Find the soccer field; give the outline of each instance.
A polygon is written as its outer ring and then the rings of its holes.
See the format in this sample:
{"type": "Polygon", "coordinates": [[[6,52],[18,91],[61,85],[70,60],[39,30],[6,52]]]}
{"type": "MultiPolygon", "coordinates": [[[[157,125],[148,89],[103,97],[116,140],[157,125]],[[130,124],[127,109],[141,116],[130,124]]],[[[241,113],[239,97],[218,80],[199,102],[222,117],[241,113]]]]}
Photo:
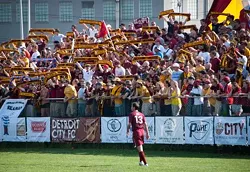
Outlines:
{"type": "Polygon", "coordinates": [[[60,172],[73,172],[77,171],[88,172],[94,171],[115,172],[123,172],[121,171],[135,172],[140,171],[167,172],[171,171],[176,172],[188,171],[192,172],[197,171],[197,172],[206,171],[220,172],[241,171],[250,171],[250,156],[230,155],[225,155],[208,153],[188,152],[169,152],[149,151],[145,150],[149,167],[144,167],[138,166],[138,162],[139,162],[137,153],[135,149],[113,150],[115,149],[84,149],[54,148],[29,149],[19,148],[12,148],[8,149],[0,149],[0,171],[27,172],[51,171],[60,172]]]}

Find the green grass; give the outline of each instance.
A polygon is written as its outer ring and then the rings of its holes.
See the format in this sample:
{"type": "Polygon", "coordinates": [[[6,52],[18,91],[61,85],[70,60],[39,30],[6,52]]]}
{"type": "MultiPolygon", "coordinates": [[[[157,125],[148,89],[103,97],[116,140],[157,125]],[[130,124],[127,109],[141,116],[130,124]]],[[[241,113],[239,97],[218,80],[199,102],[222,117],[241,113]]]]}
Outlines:
{"type": "Polygon", "coordinates": [[[74,149],[74,150],[67,148],[30,148],[26,149],[22,148],[0,148],[0,172],[37,172],[42,171],[53,172],[51,171],[60,172],[79,172],[77,171],[86,172],[96,171],[111,172],[121,172],[125,171],[132,172],[149,171],[158,172],[167,172],[171,171],[176,172],[199,172],[204,171],[209,172],[209,171],[213,172],[250,171],[250,156],[242,155],[224,155],[212,153],[184,152],[178,151],[180,152],[145,151],[149,165],[149,167],[142,167],[138,166],[138,156],[135,149],[120,149],[116,150],[112,149],[74,149]]]}

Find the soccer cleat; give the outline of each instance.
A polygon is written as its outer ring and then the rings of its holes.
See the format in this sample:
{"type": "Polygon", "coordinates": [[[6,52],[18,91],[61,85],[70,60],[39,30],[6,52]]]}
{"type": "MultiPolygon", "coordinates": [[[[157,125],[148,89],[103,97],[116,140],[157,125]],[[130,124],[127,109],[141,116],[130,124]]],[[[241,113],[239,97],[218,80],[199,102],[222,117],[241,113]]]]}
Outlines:
{"type": "Polygon", "coordinates": [[[148,164],[143,165],[146,166],[148,167],[148,164]]]}
{"type": "Polygon", "coordinates": [[[144,166],[144,162],[142,160],[140,163],[139,161],[139,166],[144,166]]]}

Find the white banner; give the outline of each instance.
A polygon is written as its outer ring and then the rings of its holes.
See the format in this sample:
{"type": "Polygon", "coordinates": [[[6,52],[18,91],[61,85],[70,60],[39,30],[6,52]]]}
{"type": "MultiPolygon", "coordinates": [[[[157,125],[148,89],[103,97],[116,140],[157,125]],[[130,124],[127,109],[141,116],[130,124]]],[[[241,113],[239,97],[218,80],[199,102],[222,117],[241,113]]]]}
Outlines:
{"type": "Polygon", "coordinates": [[[246,145],[246,117],[215,117],[214,122],[214,128],[215,144],[230,145],[246,145]]]}
{"type": "Polygon", "coordinates": [[[38,117],[36,118],[32,117],[28,117],[27,120],[27,141],[30,142],[50,142],[50,118],[48,117],[38,117]]]}
{"type": "MultiPolygon", "coordinates": [[[[155,142],[155,128],[154,117],[146,117],[146,120],[148,127],[150,138],[148,141],[146,138],[146,133],[143,135],[145,135],[144,138],[144,143],[147,144],[154,144],[155,142]]],[[[128,138],[128,143],[133,143],[132,136],[132,129],[130,129],[130,132],[128,138]]],[[[127,123],[129,122],[129,118],[127,116],[127,123]]]]}
{"type": "Polygon", "coordinates": [[[101,139],[103,143],[127,143],[127,138],[126,134],[127,126],[127,122],[126,117],[113,117],[115,118],[109,117],[102,117],[101,120],[101,139]]]}
{"type": "Polygon", "coordinates": [[[26,133],[25,118],[19,118],[13,117],[15,118],[10,118],[7,116],[3,116],[1,119],[1,133],[1,140],[3,141],[18,142],[22,142],[26,141],[26,133]]]}
{"type": "Polygon", "coordinates": [[[250,116],[247,116],[247,124],[248,132],[247,130],[248,136],[248,145],[250,145],[250,116]]]}
{"type": "Polygon", "coordinates": [[[213,117],[186,117],[184,118],[185,122],[185,143],[190,144],[208,144],[212,145],[214,144],[213,129],[213,117]]]}
{"type": "Polygon", "coordinates": [[[25,108],[27,101],[26,99],[7,99],[4,103],[0,110],[0,117],[4,117],[8,116],[10,118],[18,118],[18,117],[21,113],[24,108],[25,108]]]}
{"type": "Polygon", "coordinates": [[[156,122],[156,143],[167,144],[184,144],[184,137],[183,133],[184,129],[183,124],[183,117],[157,117],[155,118],[156,122]]]}

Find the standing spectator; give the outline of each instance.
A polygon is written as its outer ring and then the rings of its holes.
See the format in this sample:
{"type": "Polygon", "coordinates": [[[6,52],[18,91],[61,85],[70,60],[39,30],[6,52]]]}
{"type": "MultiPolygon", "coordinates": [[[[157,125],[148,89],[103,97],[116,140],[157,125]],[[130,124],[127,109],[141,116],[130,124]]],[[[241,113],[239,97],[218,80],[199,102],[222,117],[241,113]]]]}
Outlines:
{"type": "Polygon", "coordinates": [[[77,104],[76,97],[77,99],[77,94],[76,90],[74,86],[70,85],[68,80],[66,80],[65,83],[65,88],[64,93],[65,95],[64,102],[67,102],[68,103],[66,111],[66,115],[69,117],[76,117],[77,111],[77,104]]]}
{"type": "MultiPolygon", "coordinates": [[[[58,80],[52,79],[50,80],[49,81],[49,86],[50,98],[63,98],[65,97],[64,92],[65,87],[63,82],[62,80],[58,80]]],[[[63,117],[65,115],[65,111],[66,107],[65,103],[59,100],[55,101],[51,101],[50,104],[50,116],[53,117],[63,117]]]]}
{"type": "Polygon", "coordinates": [[[95,38],[95,36],[98,32],[98,31],[95,27],[94,25],[90,25],[90,27],[89,27],[85,24],[83,24],[84,28],[88,31],[88,34],[90,38],[95,38]]]}
{"type": "Polygon", "coordinates": [[[121,96],[123,100],[122,105],[123,107],[122,108],[124,113],[121,115],[125,116],[129,114],[131,112],[127,111],[129,110],[129,106],[128,107],[129,103],[129,100],[127,99],[130,95],[131,94],[131,90],[128,88],[129,84],[132,84],[131,81],[127,81],[122,84],[121,96]],[[127,107],[128,109],[126,109],[127,107]]]}
{"type": "Polygon", "coordinates": [[[86,82],[85,96],[86,100],[86,104],[85,115],[88,116],[93,116],[93,111],[92,106],[93,102],[92,95],[92,90],[94,89],[91,84],[90,82],[86,82]]]}
{"type": "Polygon", "coordinates": [[[165,87],[163,83],[161,82],[157,82],[156,85],[154,92],[155,92],[153,98],[154,101],[156,105],[156,113],[157,115],[161,115],[165,112],[163,110],[164,106],[164,102],[162,102],[163,98],[162,100],[163,96],[162,98],[164,91],[165,87]]]}
{"type": "Polygon", "coordinates": [[[84,82],[81,82],[81,87],[78,91],[78,117],[83,117],[85,116],[86,102],[85,94],[86,86],[84,82]]]}
{"type": "Polygon", "coordinates": [[[143,81],[141,80],[137,80],[136,88],[136,92],[134,98],[141,99],[142,101],[142,113],[146,115],[144,116],[149,116],[153,114],[153,108],[151,96],[149,91],[146,87],[146,86],[143,85],[143,81]]]}
{"type": "Polygon", "coordinates": [[[92,79],[96,69],[96,68],[95,66],[92,70],[91,68],[92,67],[88,64],[85,65],[85,68],[84,68],[78,63],[76,63],[77,67],[82,71],[84,81],[87,82],[91,83],[92,79]]]}
{"type": "Polygon", "coordinates": [[[224,91],[222,95],[220,96],[224,97],[222,99],[221,114],[219,115],[226,116],[232,116],[232,111],[233,97],[229,97],[232,89],[232,85],[229,77],[227,76],[223,78],[223,81],[225,85],[224,87],[224,91]]]}
{"type": "Polygon", "coordinates": [[[28,58],[27,58],[25,53],[23,51],[19,54],[21,55],[18,57],[21,57],[17,59],[17,62],[21,64],[21,66],[28,67],[29,67],[29,63],[30,63],[28,58]]]}
{"type": "Polygon", "coordinates": [[[108,65],[104,65],[103,67],[100,65],[98,65],[100,71],[98,75],[98,76],[102,76],[103,78],[104,83],[107,83],[108,76],[111,76],[112,74],[112,73],[108,65]]]}
{"type": "Polygon", "coordinates": [[[33,52],[31,57],[31,61],[34,61],[38,58],[40,58],[40,52],[38,50],[38,45],[37,44],[33,44],[32,47],[32,52],[33,52]]]}
{"type": "Polygon", "coordinates": [[[178,82],[180,78],[180,77],[183,72],[180,68],[180,65],[178,63],[174,63],[172,66],[173,71],[172,72],[172,80],[177,81],[178,82]]]}
{"type": "Polygon", "coordinates": [[[185,110],[185,115],[191,115],[192,113],[192,107],[194,103],[194,99],[189,97],[189,99],[188,97],[190,93],[193,88],[194,84],[194,80],[195,80],[194,76],[190,76],[189,78],[188,76],[188,83],[187,85],[183,87],[182,95],[187,97],[186,99],[185,97],[182,101],[185,106],[183,106],[185,110]]]}
{"type": "Polygon", "coordinates": [[[115,84],[114,88],[112,90],[111,95],[115,105],[115,115],[117,116],[121,116],[123,114],[122,109],[123,111],[122,107],[122,103],[121,94],[122,88],[121,83],[122,85],[120,78],[115,78],[114,80],[115,84]]]}
{"type": "Polygon", "coordinates": [[[74,37],[78,37],[79,35],[79,33],[77,29],[76,25],[72,25],[72,27],[71,27],[73,34],[74,32],[74,37]]]}
{"type": "Polygon", "coordinates": [[[115,112],[114,111],[114,103],[111,98],[111,94],[113,87],[112,83],[110,82],[109,81],[106,85],[106,89],[105,94],[103,98],[104,99],[103,102],[103,114],[104,116],[113,117],[115,112]]]}
{"type": "Polygon", "coordinates": [[[237,96],[239,96],[241,92],[241,88],[240,87],[237,83],[236,80],[232,80],[232,89],[230,93],[230,96],[235,96],[233,97],[232,112],[232,116],[241,116],[242,112],[243,112],[242,105],[240,101],[240,98],[237,96]]]}
{"type": "Polygon", "coordinates": [[[215,110],[214,115],[217,116],[219,116],[221,110],[222,98],[220,97],[223,92],[224,92],[224,88],[222,84],[218,82],[220,81],[216,78],[215,77],[212,81],[212,87],[211,85],[212,94],[210,95],[215,96],[216,96],[216,100],[215,107],[214,106],[215,110]]]}
{"type": "Polygon", "coordinates": [[[192,107],[192,114],[190,115],[195,116],[202,116],[203,108],[204,100],[202,93],[202,89],[201,82],[200,80],[196,80],[194,83],[194,87],[192,89],[190,93],[191,97],[192,95],[194,100],[194,105],[192,107]]]}
{"type": "Polygon", "coordinates": [[[210,53],[208,51],[208,46],[206,45],[201,45],[203,46],[199,46],[199,48],[200,52],[199,52],[198,56],[203,57],[204,61],[205,64],[210,63],[210,53]]]}
{"type": "Polygon", "coordinates": [[[165,52],[165,48],[161,45],[161,40],[160,39],[156,39],[155,41],[155,45],[153,46],[152,51],[154,54],[158,54],[156,53],[158,52],[162,53],[165,52]],[[158,51],[157,52],[155,51],[156,49],[156,47],[158,51]]]}
{"type": "MultiPolygon", "coordinates": [[[[212,110],[211,106],[213,103],[213,106],[215,106],[215,102],[214,98],[210,98],[204,97],[203,111],[203,115],[206,116],[211,116],[212,114],[212,110]]],[[[212,91],[210,88],[211,87],[210,83],[211,84],[210,80],[206,79],[204,82],[204,84],[202,94],[204,96],[210,96],[212,91]]]]}
{"type": "Polygon", "coordinates": [[[163,55],[168,57],[168,58],[172,59],[173,54],[174,54],[173,50],[169,47],[169,43],[165,43],[164,46],[164,48],[163,55]]]}
{"type": "Polygon", "coordinates": [[[161,116],[172,116],[172,112],[171,101],[170,96],[171,98],[171,87],[170,80],[166,80],[165,83],[165,87],[162,92],[162,96],[164,101],[164,103],[163,107],[161,111],[161,116]]]}
{"type": "Polygon", "coordinates": [[[211,59],[210,57],[211,68],[215,73],[215,75],[216,73],[218,78],[218,74],[220,67],[221,60],[218,58],[217,53],[216,51],[212,51],[211,53],[210,51],[210,55],[211,59]]]}
{"type": "Polygon", "coordinates": [[[154,50],[155,54],[153,55],[157,55],[161,58],[163,58],[163,52],[159,49],[161,48],[157,46],[157,48],[156,46],[154,50]]]}
{"type": "Polygon", "coordinates": [[[179,78],[178,85],[179,83],[179,87],[180,86],[186,85],[189,77],[193,75],[193,74],[190,70],[190,69],[189,65],[185,65],[184,68],[184,70],[181,74],[179,78]]]}
{"type": "Polygon", "coordinates": [[[55,44],[59,43],[59,44],[63,43],[63,38],[67,37],[66,36],[60,33],[59,29],[55,29],[55,30],[52,37],[52,42],[55,44]]]}
{"type": "Polygon", "coordinates": [[[47,87],[46,87],[44,83],[42,83],[41,86],[41,88],[39,100],[41,100],[41,116],[44,117],[48,117],[49,115],[49,101],[45,99],[49,97],[49,91],[47,87]]]}
{"type": "Polygon", "coordinates": [[[243,80],[242,93],[239,95],[243,96],[245,96],[240,99],[241,101],[242,106],[244,115],[249,115],[250,113],[250,82],[247,80],[243,80]]]}
{"type": "Polygon", "coordinates": [[[175,116],[179,116],[179,115],[181,108],[182,105],[181,100],[179,97],[181,94],[180,90],[178,86],[178,83],[175,81],[171,81],[171,101],[172,115],[175,116]]]}
{"type": "Polygon", "coordinates": [[[125,68],[121,66],[121,63],[119,62],[118,61],[115,69],[115,76],[118,76],[116,77],[121,76],[125,76],[126,72],[125,68]]]}

